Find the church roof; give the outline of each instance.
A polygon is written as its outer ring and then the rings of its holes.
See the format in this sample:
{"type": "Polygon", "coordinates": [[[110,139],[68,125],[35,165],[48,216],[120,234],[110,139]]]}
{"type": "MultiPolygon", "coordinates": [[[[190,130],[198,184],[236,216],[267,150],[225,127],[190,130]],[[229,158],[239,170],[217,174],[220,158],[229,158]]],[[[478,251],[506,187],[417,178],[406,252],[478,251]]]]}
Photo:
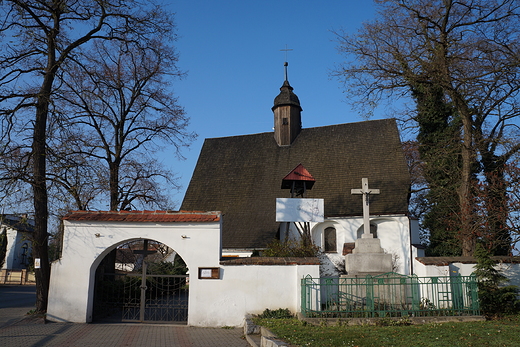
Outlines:
{"type": "Polygon", "coordinates": [[[26,232],[30,233],[34,231],[34,220],[28,219],[22,215],[18,215],[0,214],[0,225],[4,225],[18,231],[22,232],[26,232]]]}
{"type": "Polygon", "coordinates": [[[281,189],[281,180],[299,164],[303,165],[316,180],[312,190],[307,191],[306,198],[324,198],[325,217],[362,215],[362,201],[360,195],[351,195],[351,189],[361,188],[361,178],[368,178],[370,188],[380,189],[381,194],[371,196],[370,214],[407,214],[410,179],[395,120],[385,119],[304,129],[290,146],[278,146],[272,132],[249,135],[206,139],[181,207],[184,210],[217,210],[223,212],[223,248],[262,248],[276,236],[279,224],[275,220],[276,198],[290,197],[290,191],[281,189]]]}

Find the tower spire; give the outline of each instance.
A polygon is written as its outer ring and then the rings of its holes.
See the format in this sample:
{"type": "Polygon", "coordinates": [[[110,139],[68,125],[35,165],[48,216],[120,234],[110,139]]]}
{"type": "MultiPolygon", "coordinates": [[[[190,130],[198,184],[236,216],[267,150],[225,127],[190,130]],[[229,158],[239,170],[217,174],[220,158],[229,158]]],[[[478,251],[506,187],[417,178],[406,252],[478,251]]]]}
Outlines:
{"type": "MultiPolygon", "coordinates": [[[[290,146],[300,132],[301,128],[301,113],[302,109],[298,97],[293,93],[293,89],[288,82],[288,75],[287,71],[288,63],[286,60],[284,66],[285,78],[279,94],[274,101],[274,105],[272,108],[274,115],[274,134],[276,141],[279,146],[290,146]]],[[[286,48],[280,51],[284,51],[287,59],[287,52],[293,49],[288,49],[286,44],[286,48]]]]}
{"type": "Polygon", "coordinates": [[[287,81],[288,83],[288,64],[287,53],[288,51],[292,51],[294,49],[291,49],[287,48],[287,43],[285,46],[285,49],[281,49],[280,51],[284,51],[285,53],[284,71],[284,81],[287,81]]]}

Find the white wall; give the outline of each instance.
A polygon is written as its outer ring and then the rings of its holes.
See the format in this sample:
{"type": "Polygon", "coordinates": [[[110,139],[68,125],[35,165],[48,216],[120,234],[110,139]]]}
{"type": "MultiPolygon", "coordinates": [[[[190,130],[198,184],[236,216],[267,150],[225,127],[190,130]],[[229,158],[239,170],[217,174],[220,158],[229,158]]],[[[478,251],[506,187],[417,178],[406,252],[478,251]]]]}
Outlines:
{"type": "Polygon", "coordinates": [[[6,227],[7,231],[7,250],[4,265],[3,263],[2,269],[18,270],[27,268],[23,262],[24,260],[22,255],[23,251],[23,244],[27,242],[28,248],[28,252],[25,261],[27,262],[31,253],[31,242],[29,239],[30,235],[24,232],[20,232],[12,228],[6,227]]]}
{"type": "MultiPolygon", "coordinates": [[[[444,276],[451,276],[459,274],[463,276],[470,276],[474,271],[475,267],[475,263],[468,263],[454,262],[447,265],[442,265],[438,266],[434,265],[426,265],[414,259],[414,266],[415,274],[419,277],[444,276]]],[[[509,284],[520,286],[520,263],[507,263],[498,263],[495,268],[500,271],[510,280],[509,284]]]]}
{"type": "Polygon", "coordinates": [[[414,274],[418,276],[419,277],[442,276],[448,276],[450,275],[449,271],[449,267],[448,265],[438,266],[426,265],[414,259],[414,274]]]}
{"type": "MultiPolygon", "coordinates": [[[[411,250],[411,243],[416,237],[414,228],[410,229],[410,221],[408,217],[403,215],[391,215],[387,216],[371,216],[370,223],[377,226],[377,235],[381,242],[381,247],[388,253],[393,255],[396,262],[397,270],[396,272],[407,275],[411,274],[411,264],[413,257],[411,250]]],[[[340,273],[335,269],[344,265],[344,257],[342,254],[344,243],[353,243],[357,238],[357,230],[363,226],[363,219],[360,217],[345,217],[343,218],[328,218],[322,223],[315,223],[311,224],[312,236],[314,243],[322,248],[324,243],[323,232],[327,227],[335,227],[337,234],[337,249],[336,253],[326,253],[322,257],[325,261],[322,267],[322,276],[338,276],[340,273]]]]}
{"type": "MultiPolygon", "coordinates": [[[[95,272],[100,262],[112,249],[125,242],[138,239],[151,239],[165,244],[176,251],[183,259],[190,270],[191,274],[196,276],[199,267],[219,267],[220,253],[220,222],[208,223],[128,223],[80,222],[64,221],[65,225],[64,240],[62,257],[52,264],[47,318],[54,321],[88,322],[92,321],[92,310],[95,272]]],[[[198,291],[199,281],[190,281],[190,290],[198,291]]],[[[190,297],[190,304],[194,300],[190,297]]]]}
{"type": "Polygon", "coordinates": [[[267,308],[272,309],[287,308],[292,312],[300,312],[300,280],[307,275],[314,277],[319,277],[319,265],[288,265],[280,266],[250,265],[248,266],[223,266],[221,270],[221,280],[204,280],[200,285],[200,290],[195,291],[190,287],[189,325],[200,326],[239,326],[243,324],[243,320],[246,314],[260,314],[267,308]]]}
{"type": "Polygon", "coordinates": [[[220,266],[221,242],[220,223],[126,223],[78,222],[64,221],[65,225],[63,254],[61,259],[52,264],[47,318],[52,321],[87,322],[92,321],[92,310],[95,272],[97,267],[106,254],[119,245],[130,240],[139,239],[152,239],[163,243],[176,251],[186,263],[190,271],[190,280],[188,318],[188,324],[195,326],[240,326],[247,313],[261,313],[265,309],[289,308],[293,312],[300,311],[300,279],[309,274],[313,277],[319,277],[319,265],[263,266],[259,265],[241,266],[220,266]],[[198,267],[221,267],[220,279],[198,279],[198,267]]]}

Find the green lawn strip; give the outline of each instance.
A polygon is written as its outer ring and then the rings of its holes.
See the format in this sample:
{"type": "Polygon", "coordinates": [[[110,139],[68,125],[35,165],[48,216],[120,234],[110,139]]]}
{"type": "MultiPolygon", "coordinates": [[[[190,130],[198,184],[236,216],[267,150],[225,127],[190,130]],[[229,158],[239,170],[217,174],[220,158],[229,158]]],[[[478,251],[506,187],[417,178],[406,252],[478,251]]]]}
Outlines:
{"type": "Polygon", "coordinates": [[[265,326],[283,340],[297,346],[326,347],[353,346],[437,346],[441,347],[470,346],[520,346],[520,321],[519,317],[515,316],[499,320],[481,322],[451,323],[399,326],[320,326],[306,325],[296,319],[255,319],[256,324],[265,326]]]}

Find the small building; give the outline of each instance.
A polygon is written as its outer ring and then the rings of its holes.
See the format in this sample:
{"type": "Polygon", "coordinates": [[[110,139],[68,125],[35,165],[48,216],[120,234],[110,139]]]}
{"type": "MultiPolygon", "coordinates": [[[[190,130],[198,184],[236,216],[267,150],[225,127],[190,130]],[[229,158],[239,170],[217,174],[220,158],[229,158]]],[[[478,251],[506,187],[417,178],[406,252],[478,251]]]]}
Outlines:
{"type": "Polygon", "coordinates": [[[1,269],[18,270],[26,269],[30,265],[30,261],[32,250],[32,239],[34,228],[34,221],[27,218],[27,215],[22,215],[6,214],[1,216],[0,221],[0,234],[5,233],[7,241],[7,246],[4,263],[1,269]]]}

